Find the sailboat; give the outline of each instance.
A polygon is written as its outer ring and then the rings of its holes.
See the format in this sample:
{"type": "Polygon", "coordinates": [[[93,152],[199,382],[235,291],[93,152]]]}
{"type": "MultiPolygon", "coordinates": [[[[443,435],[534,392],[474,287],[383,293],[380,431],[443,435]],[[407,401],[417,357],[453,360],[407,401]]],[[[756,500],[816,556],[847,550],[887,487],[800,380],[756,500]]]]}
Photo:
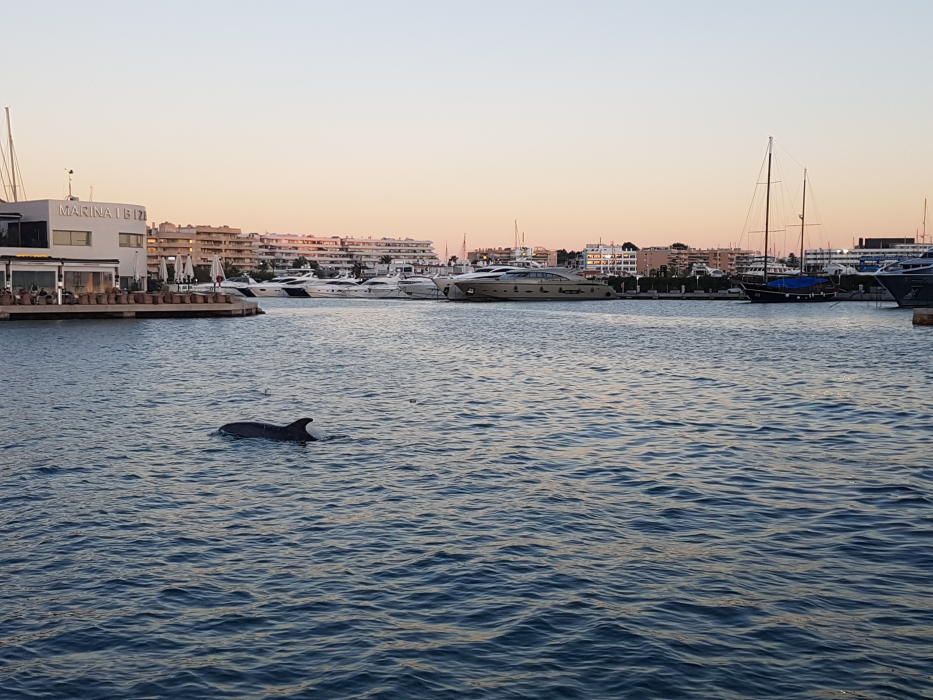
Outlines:
{"type": "Polygon", "coordinates": [[[769,137],[767,155],[767,166],[764,243],[764,261],[761,281],[746,280],[739,283],[749,300],[754,303],[790,303],[831,301],[838,291],[831,279],[825,277],[809,276],[805,274],[804,241],[806,201],[807,173],[804,169],[803,197],[800,218],[801,222],[799,270],[796,275],[781,275],[769,280],[768,246],[769,241],[771,177],[773,137],[769,137]]]}

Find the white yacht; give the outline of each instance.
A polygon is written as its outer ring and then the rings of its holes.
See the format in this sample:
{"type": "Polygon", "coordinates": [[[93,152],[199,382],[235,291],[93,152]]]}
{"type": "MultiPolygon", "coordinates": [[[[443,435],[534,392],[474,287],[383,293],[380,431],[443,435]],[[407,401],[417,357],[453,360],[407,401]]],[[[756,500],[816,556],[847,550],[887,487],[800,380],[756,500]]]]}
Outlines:
{"type": "Polygon", "coordinates": [[[398,282],[399,291],[403,294],[400,298],[419,299],[439,299],[444,297],[442,292],[435,283],[434,278],[426,277],[413,276],[402,279],[398,282]]]}
{"type": "Polygon", "coordinates": [[[604,300],[618,298],[618,294],[605,282],[587,279],[568,269],[562,268],[543,268],[513,270],[496,277],[489,277],[457,280],[453,283],[463,295],[463,300],[474,301],[494,301],[499,300],[530,301],[604,300]]]}
{"type": "Polygon", "coordinates": [[[450,276],[439,276],[434,279],[434,283],[444,296],[451,300],[462,300],[464,297],[463,293],[457,285],[457,282],[472,280],[495,279],[508,272],[521,270],[526,268],[513,265],[491,265],[477,268],[471,272],[450,276]]]}
{"type": "Polygon", "coordinates": [[[332,280],[317,277],[314,272],[310,272],[300,277],[296,278],[282,284],[282,290],[285,295],[290,297],[307,298],[311,296],[312,289],[326,284],[332,280]]]}
{"type": "Polygon", "coordinates": [[[396,298],[404,296],[399,287],[399,283],[401,279],[397,274],[392,276],[375,277],[364,281],[354,287],[347,290],[345,296],[348,298],[396,298]]]}
{"type": "Polygon", "coordinates": [[[257,284],[253,278],[246,276],[239,276],[225,279],[219,284],[213,282],[201,283],[191,286],[192,291],[205,293],[206,292],[219,291],[229,293],[241,294],[244,296],[255,296],[250,293],[243,293],[242,289],[247,287],[251,284],[257,284]]]}
{"type": "Polygon", "coordinates": [[[933,249],[929,249],[918,257],[905,260],[892,261],[882,267],[875,275],[876,280],[892,294],[899,306],[911,308],[920,307],[933,307],[933,249]]]}
{"type": "Polygon", "coordinates": [[[360,281],[355,279],[342,277],[338,278],[323,280],[321,284],[304,287],[307,296],[314,298],[346,298],[350,292],[360,285],[360,281]]]}
{"type": "Polygon", "coordinates": [[[287,296],[287,290],[292,287],[300,286],[314,280],[318,280],[314,271],[308,271],[300,275],[289,275],[276,277],[264,283],[257,283],[252,289],[256,297],[263,297],[287,296]]]}

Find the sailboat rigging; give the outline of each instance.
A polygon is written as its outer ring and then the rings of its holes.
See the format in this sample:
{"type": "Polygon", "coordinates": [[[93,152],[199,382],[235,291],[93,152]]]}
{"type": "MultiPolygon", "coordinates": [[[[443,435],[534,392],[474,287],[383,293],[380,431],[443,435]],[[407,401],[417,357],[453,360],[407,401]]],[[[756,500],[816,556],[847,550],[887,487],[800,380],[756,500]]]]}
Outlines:
{"type": "Polygon", "coordinates": [[[801,223],[799,269],[795,276],[780,272],[777,266],[773,279],[769,279],[768,253],[770,225],[771,174],[772,166],[773,137],[769,137],[767,155],[767,167],[765,209],[764,250],[762,277],[760,282],[754,279],[742,280],[740,284],[751,302],[783,303],[798,302],[815,302],[832,300],[838,291],[830,278],[809,276],[805,275],[804,241],[806,210],[807,169],[804,169],[803,193],[800,217],[801,223]]]}

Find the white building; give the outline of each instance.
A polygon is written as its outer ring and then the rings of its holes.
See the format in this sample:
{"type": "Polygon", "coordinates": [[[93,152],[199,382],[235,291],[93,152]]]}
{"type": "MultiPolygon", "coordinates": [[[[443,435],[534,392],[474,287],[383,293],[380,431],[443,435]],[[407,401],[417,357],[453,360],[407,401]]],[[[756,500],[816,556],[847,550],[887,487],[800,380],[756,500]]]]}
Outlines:
{"type": "Polygon", "coordinates": [[[832,265],[836,270],[840,267],[853,269],[859,272],[874,272],[882,264],[889,261],[906,259],[922,255],[925,251],[933,249],[933,245],[927,244],[908,243],[895,245],[883,248],[854,248],[850,249],[834,248],[806,249],[805,254],[805,266],[808,271],[819,272],[832,265]]]}
{"type": "Polygon", "coordinates": [[[622,245],[607,245],[601,244],[587,244],[583,252],[583,269],[611,276],[635,276],[637,269],[637,251],[622,245]]]}
{"type": "Polygon", "coordinates": [[[117,286],[129,288],[139,280],[144,285],[146,274],[146,209],[141,205],[98,202],[71,200],[35,200],[15,202],[0,202],[0,288],[14,289],[67,290],[77,293],[103,290],[117,286]]]}
{"type": "Polygon", "coordinates": [[[358,263],[364,270],[375,271],[385,260],[397,265],[409,265],[420,271],[429,267],[435,267],[440,264],[431,241],[395,238],[330,237],[301,234],[266,233],[253,235],[257,262],[266,262],[270,267],[281,269],[294,267],[299,258],[318,263],[321,267],[341,272],[350,272],[358,263]]]}

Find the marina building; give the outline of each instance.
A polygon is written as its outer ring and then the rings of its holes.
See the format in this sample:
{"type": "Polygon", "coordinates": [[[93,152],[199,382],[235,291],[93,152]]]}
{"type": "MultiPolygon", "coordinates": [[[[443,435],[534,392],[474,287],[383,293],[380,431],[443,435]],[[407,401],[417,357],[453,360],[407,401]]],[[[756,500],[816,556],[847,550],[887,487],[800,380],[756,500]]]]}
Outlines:
{"type": "Polygon", "coordinates": [[[149,227],[147,245],[148,271],[153,274],[157,272],[161,257],[171,262],[178,256],[192,255],[194,266],[209,266],[214,255],[219,256],[225,266],[234,267],[240,270],[249,270],[257,266],[253,240],[239,229],[227,226],[187,225],[181,226],[168,222],[164,222],[155,227],[149,227]]]}
{"type": "Polygon", "coordinates": [[[132,288],[141,283],[146,275],[146,209],[142,205],[104,202],[81,202],[76,197],[64,200],[47,199],[0,203],[0,287],[15,290],[33,288],[59,294],[66,290],[74,293],[97,292],[115,287],[132,288]]]}
{"type": "Polygon", "coordinates": [[[272,233],[258,234],[248,234],[253,243],[257,265],[264,262],[272,269],[294,268],[301,257],[308,263],[315,262],[321,267],[339,272],[352,272],[356,266],[365,270],[374,271],[387,264],[410,266],[417,271],[439,266],[440,262],[433,248],[433,242],[408,238],[383,238],[335,236],[319,236],[307,234],[272,233]]]}

